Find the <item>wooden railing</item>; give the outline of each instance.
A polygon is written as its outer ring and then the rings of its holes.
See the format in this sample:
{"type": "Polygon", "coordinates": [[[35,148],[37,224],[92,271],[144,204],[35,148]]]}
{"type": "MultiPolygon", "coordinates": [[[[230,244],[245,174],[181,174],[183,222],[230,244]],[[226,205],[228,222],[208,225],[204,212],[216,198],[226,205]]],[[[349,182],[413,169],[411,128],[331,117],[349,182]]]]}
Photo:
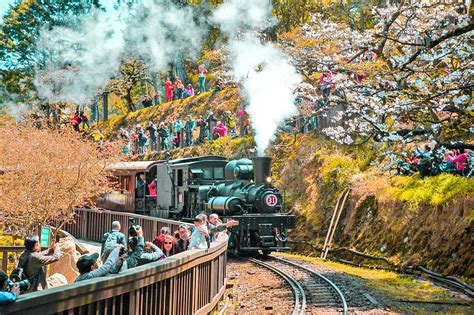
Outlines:
{"type": "MultiPolygon", "coordinates": [[[[226,281],[226,260],[227,240],[213,242],[208,250],[191,250],[170,257],[165,260],[130,269],[121,274],[110,275],[33,293],[22,296],[14,303],[0,308],[0,314],[140,314],[205,314],[210,312],[214,309],[224,293],[226,281]]],[[[75,237],[96,240],[101,237],[103,232],[102,227],[108,227],[113,220],[128,218],[128,214],[105,212],[96,212],[82,209],[77,211],[79,215],[76,225],[71,225],[67,228],[75,237]]],[[[143,225],[146,240],[151,239],[145,230],[149,227],[157,230],[164,225],[174,228],[178,226],[180,222],[134,215],[137,224],[143,225]]]]}
{"type": "Polygon", "coordinates": [[[24,246],[0,246],[1,264],[1,270],[2,270],[8,273],[15,267],[17,263],[16,259],[11,259],[9,258],[11,257],[13,258],[13,255],[19,256],[20,253],[24,251],[24,246]]]}
{"type": "Polygon", "coordinates": [[[122,212],[104,211],[99,211],[91,209],[76,209],[76,213],[75,222],[70,224],[66,224],[63,228],[78,239],[89,240],[98,242],[102,241],[102,237],[104,233],[111,230],[111,223],[114,221],[119,221],[122,227],[122,231],[128,238],[128,229],[129,223],[128,218],[132,216],[135,220],[135,223],[140,225],[143,230],[145,240],[152,241],[164,226],[169,227],[173,231],[178,230],[179,226],[183,222],[134,214],[122,212]]]}

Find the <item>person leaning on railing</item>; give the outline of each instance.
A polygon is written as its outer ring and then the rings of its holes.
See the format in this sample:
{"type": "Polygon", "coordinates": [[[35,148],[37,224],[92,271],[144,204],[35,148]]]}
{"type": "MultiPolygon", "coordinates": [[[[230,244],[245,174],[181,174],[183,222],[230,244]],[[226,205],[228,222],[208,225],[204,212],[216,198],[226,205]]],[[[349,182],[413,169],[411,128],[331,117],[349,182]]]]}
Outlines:
{"type": "Polygon", "coordinates": [[[7,284],[9,279],[7,275],[4,271],[0,271],[0,305],[6,305],[15,302],[20,294],[20,288],[17,286],[10,286],[7,284]]]}
{"type": "Polygon", "coordinates": [[[120,250],[124,246],[118,243],[115,248],[109,253],[106,262],[99,267],[97,261],[99,257],[99,253],[94,253],[90,255],[85,255],[80,257],[77,262],[76,265],[80,273],[80,275],[73,281],[76,282],[91,279],[98,277],[102,277],[107,275],[117,263],[119,259],[120,250]]]}
{"type": "Polygon", "coordinates": [[[47,285],[45,273],[43,267],[54,262],[58,261],[61,255],[60,247],[58,242],[55,243],[52,248],[42,251],[39,242],[39,237],[36,235],[26,237],[24,242],[25,250],[19,257],[19,261],[18,268],[23,268],[25,274],[31,285],[27,292],[32,292],[47,289],[47,285]]]}

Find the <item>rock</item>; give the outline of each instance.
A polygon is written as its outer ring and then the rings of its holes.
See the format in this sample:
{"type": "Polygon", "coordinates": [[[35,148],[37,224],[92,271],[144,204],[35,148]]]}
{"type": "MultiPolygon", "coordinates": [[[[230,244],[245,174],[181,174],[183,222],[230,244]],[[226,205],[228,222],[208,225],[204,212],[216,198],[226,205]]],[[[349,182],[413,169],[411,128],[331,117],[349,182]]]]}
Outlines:
{"type": "Polygon", "coordinates": [[[52,288],[68,284],[68,281],[65,276],[59,273],[56,273],[46,279],[48,286],[48,288],[52,288]]]}
{"type": "Polygon", "coordinates": [[[249,269],[248,271],[247,269],[247,273],[251,275],[257,274],[255,273],[257,272],[253,269],[249,269]]]}
{"type": "Polygon", "coordinates": [[[81,256],[75,249],[75,244],[72,238],[67,237],[60,240],[60,246],[62,254],[58,262],[52,264],[50,268],[50,274],[54,274],[58,273],[66,277],[67,283],[72,283],[79,274],[76,265],[77,259],[81,256]]]}

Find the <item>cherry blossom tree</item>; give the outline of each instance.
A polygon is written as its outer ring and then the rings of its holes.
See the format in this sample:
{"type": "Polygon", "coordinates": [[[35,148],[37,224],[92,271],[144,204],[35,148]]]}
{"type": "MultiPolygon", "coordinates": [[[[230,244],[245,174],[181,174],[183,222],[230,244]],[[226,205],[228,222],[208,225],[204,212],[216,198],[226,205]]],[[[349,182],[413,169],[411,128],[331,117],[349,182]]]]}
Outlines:
{"type": "Polygon", "coordinates": [[[473,51],[470,41],[474,27],[466,7],[438,0],[408,1],[399,0],[372,8],[372,17],[377,24],[362,32],[320,14],[313,15],[311,23],[283,35],[282,47],[293,58],[293,62],[306,79],[298,89],[299,96],[310,101],[316,110],[323,111],[328,107],[339,106],[342,110],[332,119],[345,122],[323,130],[328,136],[347,144],[364,142],[372,139],[379,141],[411,142],[417,140],[429,140],[444,141],[472,137],[474,110],[472,103],[473,73],[474,66],[473,51]],[[329,102],[319,106],[320,94],[319,78],[324,70],[330,70],[334,73],[333,80],[335,86],[330,95],[329,102]]]}
{"type": "Polygon", "coordinates": [[[112,188],[105,166],[119,158],[115,152],[119,152],[118,148],[112,147],[98,151],[95,145],[68,131],[53,131],[49,129],[40,129],[29,127],[16,127],[0,126],[0,133],[0,186],[0,222],[8,233],[21,237],[30,233],[40,226],[50,225],[59,228],[64,224],[74,218],[73,207],[84,205],[93,205],[95,199],[100,193],[108,191],[112,188]]]}

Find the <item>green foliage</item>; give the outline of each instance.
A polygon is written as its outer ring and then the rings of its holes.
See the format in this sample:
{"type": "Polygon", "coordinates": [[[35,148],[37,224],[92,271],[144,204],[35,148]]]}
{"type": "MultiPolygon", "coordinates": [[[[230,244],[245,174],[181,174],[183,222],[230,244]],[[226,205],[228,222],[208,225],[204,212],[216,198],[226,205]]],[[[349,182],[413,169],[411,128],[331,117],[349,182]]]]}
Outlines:
{"type": "Polygon", "coordinates": [[[36,41],[38,40],[40,31],[42,27],[73,25],[77,23],[80,16],[88,12],[93,6],[84,1],[35,1],[23,0],[20,4],[13,8],[4,16],[0,31],[0,59],[3,65],[8,68],[16,67],[28,68],[35,65],[40,65],[41,60],[36,47],[36,41]]]}
{"type": "Polygon", "coordinates": [[[350,177],[359,171],[353,159],[347,156],[336,154],[330,154],[332,155],[325,156],[323,164],[321,168],[321,175],[324,184],[329,185],[334,184],[338,187],[342,188],[347,187],[350,183],[350,177]]]}
{"type": "Polygon", "coordinates": [[[387,188],[393,198],[400,201],[406,202],[411,210],[415,210],[423,205],[436,206],[444,205],[451,200],[472,194],[474,191],[474,179],[470,178],[466,178],[450,174],[442,174],[437,176],[421,179],[417,176],[407,177],[397,177],[392,179],[393,187],[387,188]]]}

